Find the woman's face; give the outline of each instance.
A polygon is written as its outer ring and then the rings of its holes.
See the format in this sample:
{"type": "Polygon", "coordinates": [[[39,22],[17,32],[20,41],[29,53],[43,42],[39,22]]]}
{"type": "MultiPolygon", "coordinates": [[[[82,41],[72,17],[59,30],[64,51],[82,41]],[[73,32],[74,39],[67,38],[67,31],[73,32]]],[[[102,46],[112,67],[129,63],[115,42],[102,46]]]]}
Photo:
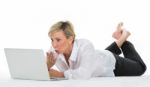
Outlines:
{"type": "Polygon", "coordinates": [[[61,31],[57,31],[53,33],[52,33],[50,37],[51,37],[51,41],[53,42],[51,42],[53,47],[57,53],[64,53],[69,50],[72,44],[73,39],[70,37],[71,38],[66,38],[66,37],[63,32],[64,31],[59,30],[61,31]]]}

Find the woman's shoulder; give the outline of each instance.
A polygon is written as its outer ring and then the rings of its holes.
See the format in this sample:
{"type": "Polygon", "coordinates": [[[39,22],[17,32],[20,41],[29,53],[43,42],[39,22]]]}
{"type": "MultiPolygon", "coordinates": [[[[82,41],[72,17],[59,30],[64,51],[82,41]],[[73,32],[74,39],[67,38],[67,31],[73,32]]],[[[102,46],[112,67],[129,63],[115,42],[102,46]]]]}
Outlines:
{"type": "Polygon", "coordinates": [[[84,45],[83,44],[85,45],[86,44],[92,44],[92,42],[90,40],[86,39],[77,39],[74,41],[78,44],[84,45]]]}
{"type": "Polygon", "coordinates": [[[79,42],[85,42],[86,43],[87,42],[91,43],[91,41],[87,39],[81,38],[83,39],[77,39],[74,41],[79,42]]]}
{"type": "Polygon", "coordinates": [[[75,42],[74,46],[75,44],[76,48],[78,48],[78,50],[83,51],[95,49],[93,45],[90,40],[86,39],[76,39],[75,42]]]}

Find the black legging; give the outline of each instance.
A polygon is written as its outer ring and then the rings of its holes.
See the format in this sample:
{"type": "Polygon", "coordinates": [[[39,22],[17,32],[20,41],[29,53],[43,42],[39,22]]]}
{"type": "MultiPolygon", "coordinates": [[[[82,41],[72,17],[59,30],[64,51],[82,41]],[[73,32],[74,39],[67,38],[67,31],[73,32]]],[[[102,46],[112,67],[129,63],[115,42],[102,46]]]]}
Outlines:
{"type": "Polygon", "coordinates": [[[146,70],[146,66],[141,58],[135,49],[132,43],[128,41],[124,42],[120,50],[120,48],[119,48],[115,42],[113,43],[108,47],[105,49],[111,51],[114,55],[116,59],[116,63],[114,72],[115,76],[138,76],[143,74],[146,70]],[[122,50],[124,57],[124,58],[118,55],[122,54],[121,53],[121,50],[122,50]]]}

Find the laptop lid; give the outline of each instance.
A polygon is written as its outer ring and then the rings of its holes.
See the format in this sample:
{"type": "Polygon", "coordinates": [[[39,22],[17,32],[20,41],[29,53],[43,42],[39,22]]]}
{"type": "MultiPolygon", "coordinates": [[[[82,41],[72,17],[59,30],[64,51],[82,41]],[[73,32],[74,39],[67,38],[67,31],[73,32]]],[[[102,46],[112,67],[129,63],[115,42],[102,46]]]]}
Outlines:
{"type": "Polygon", "coordinates": [[[46,59],[44,55],[44,51],[41,49],[25,49],[9,48],[4,48],[5,53],[9,69],[10,73],[12,78],[20,79],[24,79],[39,80],[50,80],[49,77],[48,71],[46,63],[46,59]]]}

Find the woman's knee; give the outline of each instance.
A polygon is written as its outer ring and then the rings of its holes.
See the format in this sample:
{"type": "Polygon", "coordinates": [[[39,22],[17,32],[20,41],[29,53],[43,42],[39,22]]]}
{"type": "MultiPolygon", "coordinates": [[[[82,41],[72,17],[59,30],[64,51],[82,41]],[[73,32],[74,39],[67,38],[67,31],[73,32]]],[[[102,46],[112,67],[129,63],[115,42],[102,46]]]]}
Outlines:
{"type": "Polygon", "coordinates": [[[140,75],[142,75],[146,72],[147,68],[146,65],[142,66],[144,67],[143,70],[142,74],[140,75]]]}
{"type": "Polygon", "coordinates": [[[146,72],[147,68],[145,64],[141,64],[141,69],[140,69],[138,74],[139,76],[142,75],[146,72]]]}

